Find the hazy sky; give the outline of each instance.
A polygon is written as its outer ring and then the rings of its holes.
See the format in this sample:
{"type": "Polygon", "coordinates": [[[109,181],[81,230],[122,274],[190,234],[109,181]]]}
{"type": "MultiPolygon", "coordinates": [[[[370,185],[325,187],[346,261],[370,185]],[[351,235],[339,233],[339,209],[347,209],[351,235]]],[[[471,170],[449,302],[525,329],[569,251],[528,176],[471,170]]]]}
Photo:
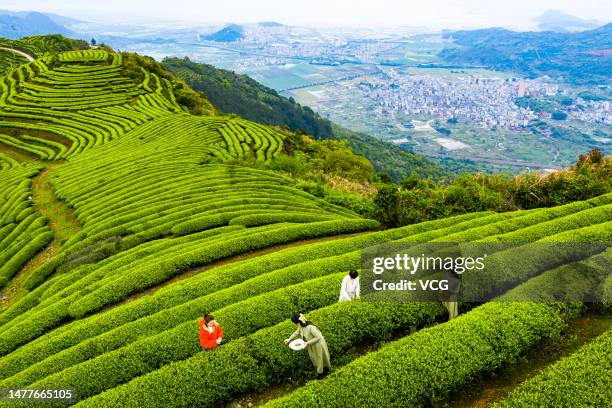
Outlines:
{"type": "Polygon", "coordinates": [[[548,9],[555,9],[581,17],[607,22],[612,21],[612,0],[412,0],[215,0],[102,0],[98,1],[86,0],[0,0],[0,9],[47,11],[90,21],[107,22],[125,22],[182,21],[186,23],[211,23],[268,21],[272,20],[287,24],[317,26],[421,26],[431,28],[461,28],[503,26],[514,28],[531,28],[531,19],[548,9]]]}

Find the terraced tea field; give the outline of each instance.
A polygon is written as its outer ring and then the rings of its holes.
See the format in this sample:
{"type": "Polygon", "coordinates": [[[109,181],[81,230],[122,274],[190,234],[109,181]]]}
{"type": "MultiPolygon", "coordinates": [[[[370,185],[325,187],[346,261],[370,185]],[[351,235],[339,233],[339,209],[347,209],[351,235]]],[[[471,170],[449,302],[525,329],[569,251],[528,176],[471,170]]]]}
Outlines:
{"type": "MultiPolygon", "coordinates": [[[[143,68],[138,76],[128,75],[123,55],[99,49],[49,55],[19,66],[0,81],[0,285],[9,288],[0,318],[0,388],[74,389],[77,407],[224,406],[246,395],[294,381],[312,380],[312,367],[305,353],[292,352],[281,343],[295,328],[287,317],[300,310],[324,332],[333,362],[342,361],[326,379],[309,382],[283,397],[268,401],[269,406],[429,406],[476,379],[516,360],[546,339],[553,339],[587,307],[583,302],[510,302],[517,294],[543,287],[539,280],[563,276],[568,260],[580,265],[592,284],[575,287],[577,297],[599,290],[612,292],[609,275],[612,248],[584,254],[579,258],[551,245],[539,264],[515,262],[532,242],[610,242],[612,237],[612,193],[558,207],[505,213],[473,213],[383,231],[378,223],[298,189],[294,179],[269,170],[247,166],[244,162],[270,163],[283,153],[287,136],[278,130],[233,116],[192,116],[182,107],[169,80],[143,68]],[[360,269],[362,247],[371,243],[504,242],[522,244],[490,255],[501,264],[512,264],[512,272],[477,284],[481,293],[494,293],[500,280],[512,289],[495,302],[462,305],[463,315],[447,322],[445,308],[436,302],[337,302],[340,282],[350,269],[360,269]],[[224,343],[212,351],[200,353],[197,322],[204,313],[212,313],[225,329],[224,343]],[[65,240],[57,235],[57,212],[79,224],[65,240]],[[51,194],[55,210],[40,215],[38,199],[51,194]],[[57,249],[35,267],[25,265],[51,245],[57,249]],[[48,192],[37,178],[47,166],[48,192]],[[356,352],[364,343],[378,345],[371,353],[356,352]]],[[[611,348],[609,331],[574,355],[556,363],[511,393],[501,406],[521,406],[523,400],[537,396],[540,406],[570,404],[577,389],[591,401],[610,402],[610,388],[605,386],[611,367],[605,356],[611,348]],[[567,369],[578,372],[562,394],[551,388],[567,369]]]]}

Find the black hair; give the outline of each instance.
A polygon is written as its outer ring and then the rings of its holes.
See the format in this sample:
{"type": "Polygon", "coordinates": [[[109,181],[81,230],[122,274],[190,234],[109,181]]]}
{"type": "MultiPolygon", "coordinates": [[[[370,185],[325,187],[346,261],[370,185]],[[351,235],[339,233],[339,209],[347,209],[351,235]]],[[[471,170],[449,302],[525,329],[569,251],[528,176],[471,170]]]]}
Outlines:
{"type": "Polygon", "coordinates": [[[311,322],[307,320],[306,319],[305,323],[300,320],[300,313],[296,313],[291,316],[291,321],[296,324],[300,324],[303,327],[307,327],[305,326],[311,325],[311,322]]]}
{"type": "Polygon", "coordinates": [[[204,316],[204,320],[207,324],[211,321],[215,319],[214,318],[213,316],[209,314],[205,314],[204,316]]]}
{"type": "Polygon", "coordinates": [[[350,270],[349,275],[352,279],[356,279],[359,275],[357,271],[355,269],[351,269],[353,270],[350,270]]]}
{"type": "Polygon", "coordinates": [[[459,280],[462,280],[462,274],[459,273],[454,270],[450,270],[450,274],[455,278],[459,280]]]}

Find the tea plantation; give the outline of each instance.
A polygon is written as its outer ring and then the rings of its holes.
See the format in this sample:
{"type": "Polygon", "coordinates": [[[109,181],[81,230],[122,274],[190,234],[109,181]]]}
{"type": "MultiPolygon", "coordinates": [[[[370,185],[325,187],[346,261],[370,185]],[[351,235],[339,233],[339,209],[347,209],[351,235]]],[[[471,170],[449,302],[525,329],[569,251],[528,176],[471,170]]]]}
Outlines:
{"type": "MultiPolygon", "coordinates": [[[[424,243],[465,242],[551,243],[612,241],[612,193],[558,207],[502,213],[478,212],[383,231],[379,223],[299,189],[294,179],[265,167],[287,151],[286,132],[234,116],[196,116],[188,113],[171,79],[140,66],[136,71],[126,66],[126,55],[100,48],[52,53],[35,52],[36,60],[19,65],[0,78],[0,282],[6,301],[0,311],[0,388],[74,389],[77,407],[220,407],[246,396],[293,383],[292,390],[265,402],[273,407],[430,406],[477,379],[493,373],[562,333],[587,307],[586,296],[594,291],[608,291],[612,248],[577,256],[550,245],[538,264],[517,261],[529,250],[521,245],[490,255],[505,268],[476,286],[480,294],[496,293],[499,284],[512,288],[495,302],[462,305],[462,315],[448,322],[444,306],[431,302],[337,302],[340,283],[349,270],[360,268],[361,248],[372,242],[424,243]],[[294,327],[287,317],[300,310],[324,332],[334,368],[324,380],[312,381],[312,367],[306,353],[295,353],[282,345],[294,327]],[[542,287],[539,280],[562,276],[569,261],[580,265],[589,284],[572,286],[574,296],[586,302],[512,302],[513,296],[542,287]],[[224,344],[210,352],[200,353],[197,323],[204,313],[212,313],[225,329],[224,344]],[[61,207],[72,214],[79,230],[66,239],[61,238],[62,223],[44,215],[38,197],[46,187],[61,207]],[[375,344],[374,349],[362,350],[362,344],[375,344]]],[[[571,355],[556,362],[512,391],[498,406],[609,406],[612,338],[609,331],[571,355]]]]}

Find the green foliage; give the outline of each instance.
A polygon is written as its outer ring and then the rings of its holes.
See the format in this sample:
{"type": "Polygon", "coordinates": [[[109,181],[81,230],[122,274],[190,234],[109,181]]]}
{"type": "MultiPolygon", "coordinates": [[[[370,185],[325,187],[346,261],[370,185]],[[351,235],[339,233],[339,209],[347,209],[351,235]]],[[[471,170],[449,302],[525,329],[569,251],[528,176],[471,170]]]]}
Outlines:
{"type": "Polygon", "coordinates": [[[442,126],[436,126],[435,129],[437,132],[445,136],[447,136],[451,135],[452,131],[449,129],[442,126]]]}
{"type": "MultiPolygon", "coordinates": [[[[83,388],[82,395],[86,396],[98,393],[100,389],[105,389],[116,384],[124,383],[140,373],[152,373],[91,400],[92,403],[106,404],[106,401],[115,401],[119,394],[123,400],[128,395],[133,395],[133,403],[140,403],[148,398],[149,393],[134,392],[132,387],[141,387],[151,381],[158,382],[167,375],[176,376],[179,372],[194,378],[201,378],[192,374],[207,366],[208,362],[202,362],[203,355],[198,355],[179,363],[180,370],[173,364],[167,365],[168,362],[186,357],[176,357],[184,354],[188,356],[197,352],[189,349],[195,342],[194,322],[188,321],[203,312],[235,302],[229,309],[236,307],[236,313],[225,316],[222,311],[214,312],[218,319],[228,322],[227,327],[231,330],[236,332],[236,337],[229,337],[232,341],[214,352],[222,353],[227,346],[229,355],[233,355],[231,350],[243,350],[239,337],[250,332],[241,332],[240,330],[257,330],[257,328],[249,329],[251,324],[263,324],[263,328],[270,323],[258,323],[261,319],[247,323],[232,323],[234,318],[240,319],[244,317],[258,315],[253,312],[245,312],[242,308],[251,306],[246,306],[250,300],[243,300],[262,292],[252,292],[256,287],[266,288],[271,284],[285,286],[292,283],[296,283],[296,279],[311,279],[322,273],[325,274],[334,272],[333,266],[340,267],[345,270],[352,268],[359,262],[358,252],[353,256],[342,256],[295,266],[272,274],[265,274],[258,278],[230,288],[217,294],[208,295],[194,302],[188,303],[173,309],[164,310],[164,305],[158,305],[160,313],[141,320],[137,320],[124,326],[119,325],[116,329],[109,332],[93,342],[86,341],[80,346],[61,352],[54,358],[24,371],[6,380],[3,384],[11,384],[11,380],[18,384],[27,385],[28,382],[35,381],[34,385],[45,386],[51,382],[76,384],[83,388]],[[111,374],[96,367],[108,367],[111,364],[121,368],[120,375],[115,372],[111,374]],[[80,379],[88,376],[93,372],[97,373],[95,382],[90,381],[81,385],[80,379]],[[43,375],[50,375],[47,379],[36,381],[43,375]],[[155,352],[142,352],[142,350],[154,350],[159,350],[155,352]],[[161,370],[155,371],[159,365],[165,366],[161,370]],[[147,347],[148,342],[155,346],[147,347]],[[131,345],[124,345],[126,340],[131,345]],[[88,357],[92,360],[84,362],[88,357]],[[116,364],[111,362],[117,360],[116,364]],[[146,335],[146,339],[141,338],[146,335]]],[[[459,219],[445,228],[442,220],[434,222],[428,227],[421,224],[405,228],[404,236],[410,231],[414,234],[402,239],[414,242],[421,242],[432,239],[445,240],[481,239],[501,231],[508,231],[517,226],[528,231],[525,227],[544,220],[557,217],[563,221],[558,223],[562,227],[552,230],[548,228],[543,228],[543,235],[570,229],[572,233],[565,239],[572,239],[575,235],[573,228],[581,224],[565,222],[563,215],[570,214],[584,208],[586,213],[592,204],[588,203],[577,203],[561,208],[557,208],[528,212],[524,215],[511,213],[494,215],[487,217],[479,217],[456,224],[459,219]],[[436,224],[438,229],[430,230],[436,224]],[[473,233],[467,232],[473,229],[473,233]]],[[[294,362],[288,360],[286,365],[279,364],[266,355],[263,360],[259,359],[260,354],[243,356],[244,360],[257,363],[244,373],[254,373],[250,375],[236,376],[236,381],[242,379],[243,386],[234,388],[229,386],[234,379],[224,379],[224,385],[227,381],[228,387],[220,386],[220,393],[207,393],[211,398],[211,404],[226,401],[238,391],[254,390],[272,383],[282,376],[285,371],[296,366],[294,362]]],[[[550,262],[545,265],[515,265],[511,273],[504,272],[511,281],[516,282],[523,281],[538,268],[554,267],[559,261],[559,251],[554,248],[549,258],[550,262]]],[[[401,314],[413,322],[409,324],[426,324],[427,320],[420,319],[436,318],[443,311],[436,305],[437,311],[432,315],[428,315],[425,311],[428,304],[420,303],[413,305],[420,311],[414,310],[415,314],[401,314]]],[[[341,346],[338,352],[345,351],[362,338],[361,330],[369,325],[354,327],[356,337],[351,342],[340,336],[333,335],[335,326],[328,326],[331,334],[329,342],[335,346],[337,340],[341,346]]],[[[266,295],[261,295],[261,301],[256,297],[252,297],[256,309],[261,311],[262,304],[269,305],[273,308],[262,316],[276,316],[277,306],[276,301],[281,302],[282,297],[274,292],[270,292],[270,301],[266,295]]],[[[297,293],[310,294],[306,299],[316,299],[329,288],[329,299],[325,302],[334,302],[337,295],[336,290],[336,285],[325,283],[321,288],[326,290],[304,290],[305,286],[296,287],[297,293]]],[[[610,239],[608,228],[596,225],[587,227],[583,234],[589,241],[600,239],[605,241],[610,239]]],[[[38,343],[38,353],[57,353],[57,345],[61,349],[70,343],[61,346],[62,342],[56,343],[53,339],[51,343],[45,342],[38,343]]],[[[79,337],[85,335],[93,330],[98,331],[100,326],[105,327],[113,327],[102,321],[94,316],[87,330],[81,333],[79,337]]],[[[182,394],[185,399],[177,399],[177,401],[188,401],[192,397],[199,401],[200,395],[191,387],[185,387],[192,390],[182,394]]],[[[17,359],[22,352],[26,361],[31,357],[33,349],[27,346],[21,351],[11,358],[17,359]]],[[[499,258],[501,264],[509,264],[504,257],[509,256],[516,260],[516,255],[512,256],[501,253],[492,256],[499,258]]],[[[307,374],[308,362],[305,360],[298,363],[303,376],[307,374]]],[[[340,280],[343,273],[323,278],[320,282],[328,282],[324,279],[340,280]]],[[[20,333],[20,331],[10,329],[1,334],[4,338],[9,339],[7,335],[20,333]]],[[[12,370],[9,359],[0,365],[3,371],[7,369],[12,370]]],[[[251,270],[247,265],[242,266],[236,265],[236,272],[251,270]]],[[[398,237],[402,235],[399,231],[389,230],[378,234],[394,234],[398,237]]],[[[526,235],[522,241],[534,239],[538,237],[532,233],[526,235]]],[[[281,320],[291,313],[290,309],[285,310],[281,308],[283,316],[281,320]]],[[[159,295],[159,300],[167,298],[170,291],[159,295]]],[[[269,348],[271,352],[277,353],[279,349],[270,344],[269,348]]],[[[317,244],[322,249],[333,248],[328,244],[317,244]]],[[[158,302],[154,299],[144,301],[152,306],[158,302]]],[[[54,309],[52,302],[48,311],[53,313],[62,309],[54,309]]],[[[164,383],[173,384],[174,378],[169,376],[164,383]]],[[[373,238],[365,236],[358,240],[367,242],[373,238]]],[[[385,329],[378,334],[385,337],[389,331],[385,329]]],[[[582,219],[592,218],[595,214],[590,215],[585,213],[582,219]]],[[[280,260],[287,258],[282,254],[274,255],[280,260]]],[[[500,279],[485,279],[484,282],[496,282],[500,279]]],[[[523,343],[521,351],[533,343],[523,343]]],[[[21,327],[31,327],[32,322],[24,323],[21,327]]],[[[352,245],[358,245],[356,238],[351,238],[352,245]]],[[[216,381],[217,375],[210,377],[207,381],[216,381]]],[[[261,332],[262,337],[271,341],[270,336],[264,336],[265,332],[261,332]]],[[[185,283],[184,288],[192,288],[193,284],[185,283]]],[[[218,278],[213,275],[209,277],[213,283],[218,278]]],[[[401,323],[396,329],[407,329],[401,323]]],[[[76,321],[72,328],[76,329],[80,326],[76,321]]],[[[548,238],[554,240],[560,240],[553,235],[548,238]]],[[[221,360],[215,360],[215,364],[223,364],[221,360]]],[[[218,277],[228,274],[220,271],[218,277]]],[[[607,211],[603,208],[600,212],[605,215],[607,211]]],[[[265,349],[261,346],[258,350],[263,353],[265,349]]],[[[67,304],[71,305],[74,300],[70,300],[67,304]]],[[[73,330],[68,330],[64,333],[69,334],[73,330]]],[[[171,393],[164,392],[167,398],[171,393]]],[[[175,379],[182,383],[181,377],[175,379]]],[[[300,306],[296,310],[304,310],[300,306]]],[[[501,353],[493,353],[499,357],[501,353]]],[[[500,321],[507,320],[504,316],[500,321]]],[[[344,331],[347,326],[341,326],[344,331]]],[[[514,355],[514,350],[508,355],[514,355]]],[[[566,257],[572,259],[571,254],[566,257]]],[[[71,337],[64,337],[65,341],[71,337]]],[[[298,251],[294,254],[299,257],[298,251]]],[[[494,289],[491,285],[488,290],[494,289]]],[[[54,338],[50,336],[47,341],[54,338]]],[[[260,335],[259,331],[254,336],[260,335]]],[[[116,314],[117,318],[122,314],[116,314]]],[[[492,314],[488,311],[486,315],[492,314]]],[[[537,330],[543,329],[539,326],[537,330]]],[[[126,311],[130,309],[128,305],[126,311]]]]}
{"type": "MultiPolygon", "coordinates": [[[[576,317],[581,307],[573,303],[508,302],[503,299],[521,298],[519,292],[539,290],[541,292],[557,290],[557,285],[541,286],[541,281],[533,280],[518,286],[496,302],[490,302],[446,323],[422,330],[383,347],[378,351],[360,358],[333,373],[325,380],[311,383],[287,396],[273,401],[266,406],[281,407],[316,405],[322,406],[371,405],[381,404],[385,406],[429,406],[481,375],[492,372],[501,366],[513,362],[523,353],[545,339],[554,339],[565,326],[564,321],[576,317]]],[[[563,274],[557,269],[553,269],[540,276],[563,274]]],[[[575,290],[585,294],[589,292],[584,286],[575,290]]],[[[607,272],[600,266],[599,276],[607,272]]],[[[483,284],[494,280],[484,279],[483,284]]]]}
{"type": "Polygon", "coordinates": [[[371,181],[372,178],[373,168],[369,161],[362,157],[350,154],[350,155],[344,152],[351,149],[335,149],[327,153],[322,164],[322,170],[327,173],[338,174],[339,176],[358,181],[371,181]]]}
{"type": "Polygon", "coordinates": [[[157,62],[151,58],[132,53],[123,53],[124,59],[124,64],[123,68],[126,75],[135,78],[140,78],[139,70],[143,69],[169,81],[172,86],[172,90],[176,98],[177,103],[183,107],[192,114],[197,115],[214,115],[218,114],[213,101],[208,100],[185,83],[183,79],[174,75],[167,71],[165,66],[157,62]]]}
{"type": "MultiPolygon", "coordinates": [[[[89,48],[87,42],[80,40],[76,40],[64,37],[58,33],[51,35],[37,35],[14,40],[0,38],[0,47],[5,47],[24,52],[29,55],[36,58],[44,57],[49,54],[55,54],[60,52],[76,50],[83,50],[89,48]]],[[[0,51],[2,58],[0,61],[0,76],[5,75],[8,71],[13,69],[22,64],[28,62],[25,58],[17,54],[10,52],[0,51]]]]}
{"type": "Polygon", "coordinates": [[[609,81],[609,63],[606,56],[599,55],[593,50],[606,50],[612,48],[611,34],[612,24],[607,24],[597,29],[573,33],[541,32],[517,32],[496,28],[467,31],[457,31],[444,34],[448,38],[453,37],[453,46],[444,49],[439,55],[446,63],[485,66],[502,71],[520,73],[529,77],[536,77],[546,75],[562,79],[568,82],[578,84],[600,84],[609,81]]]}
{"type": "Polygon", "coordinates": [[[537,113],[550,112],[555,109],[556,105],[552,101],[545,99],[537,99],[530,96],[525,96],[514,99],[515,104],[520,107],[529,109],[537,113]]]}
{"type": "Polygon", "coordinates": [[[376,207],[372,200],[356,194],[354,194],[336,191],[331,191],[325,195],[325,200],[331,203],[348,209],[360,215],[365,218],[376,219],[376,207]]]}
{"type": "MultiPolygon", "coordinates": [[[[173,361],[181,360],[198,353],[199,349],[197,338],[198,320],[192,320],[180,325],[175,328],[152,337],[147,337],[128,346],[74,366],[40,381],[35,382],[36,386],[47,387],[53,384],[69,384],[77,390],[77,398],[82,399],[92,396],[173,361]],[[117,370],[109,371],[104,367],[117,366],[117,370]]],[[[248,299],[214,312],[215,317],[224,324],[224,340],[228,342],[262,328],[279,323],[297,311],[315,309],[331,304],[337,300],[337,287],[332,283],[341,281],[344,272],[291,286],[248,299]]]]}
{"type": "MultiPolygon", "coordinates": [[[[392,225],[403,225],[468,212],[489,210],[499,212],[557,206],[580,200],[584,200],[603,195],[602,201],[606,199],[604,194],[612,192],[612,159],[606,157],[598,150],[593,150],[589,154],[581,156],[575,165],[568,169],[547,174],[525,173],[517,176],[476,174],[472,175],[466,174],[459,176],[449,183],[425,180],[415,176],[404,179],[397,194],[397,209],[386,210],[379,206],[379,220],[384,223],[385,217],[396,218],[398,223],[392,225]],[[386,211],[392,211],[387,216],[386,211]]],[[[378,195],[387,193],[381,189],[378,195]]],[[[381,198],[374,198],[379,200],[385,201],[381,198]]]]}
{"type": "Polygon", "coordinates": [[[609,311],[612,311],[612,275],[607,277],[607,278],[602,284],[599,291],[600,296],[603,301],[602,306],[609,311]]]}
{"type": "Polygon", "coordinates": [[[35,212],[31,199],[32,192],[31,187],[31,178],[37,175],[41,166],[32,164],[20,164],[13,160],[6,160],[12,166],[0,169],[0,288],[6,286],[10,281],[33,256],[50,243],[53,238],[53,232],[46,226],[47,220],[35,212]]]}
{"type": "MultiPolygon", "coordinates": [[[[280,346],[283,338],[293,331],[293,324],[285,322],[234,341],[212,353],[195,356],[185,361],[170,365],[84,402],[84,406],[108,406],[119,399],[131,406],[141,406],[155,400],[167,406],[183,406],[196,403],[202,406],[218,406],[239,393],[285,382],[287,377],[309,378],[310,365],[303,354],[292,352],[280,346]],[[214,367],[232,364],[232,356],[239,351],[247,354],[252,363],[240,377],[222,378],[215,374],[214,367]],[[194,381],[207,384],[206,392],[195,386],[194,381]],[[173,398],[173,391],[181,394],[181,399],[173,398]]],[[[403,303],[342,303],[309,313],[307,317],[317,325],[325,335],[332,357],[335,361],[352,347],[365,341],[375,341],[384,339],[397,330],[405,330],[430,324],[445,312],[439,305],[425,302],[403,303]]],[[[528,312],[519,314],[520,323],[513,322],[513,326],[523,328],[520,332],[502,342],[505,347],[518,341],[522,350],[531,345],[537,344],[538,336],[552,338],[563,326],[562,321],[555,318],[555,312],[560,312],[565,317],[575,316],[576,309],[573,304],[566,307],[541,307],[526,303],[528,312]],[[541,325],[535,328],[528,315],[534,311],[549,312],[548,318],[530,317],[541,325]],[[538,333],[531,339],[523,338],[524,333],[534,333],[538,333]]],[[[477,324],[469,331],[470,345],[459,348],[467,352],[479,341],[485,341],[495,348],[495,353],[483,345],[476,348],[494,355],[486,357],[501,360],[510,356],[516,356],[517,350],[513,349],[498,353],[501,347],[494,334],[497,325],[492,322],[502,322],[508,313],[490,315],[492,310],[497,311],[505,303],[495,303],[495,307],[471,312],[481,316],[490,316],[483,326],[477,325],[478,317],[473,315],[467,326],[477,324]],[[477,340],[478,332],[484,328],[489,338],[485,340],[477,340]]],[[[446,324],[443,329],[426,337],[430,339],[439,337],[452,338],[452,329],[446,324]]],[[[516,288],[511,293],[533,289],[539,282],[529,283],[516,288]]],[[[422,344],[428,342],[421,335],[434,328],[418,332],[397,343],[419,336],[422,344]]],[[[541,275],[558,275],[563,272],[558,269],[554,269],[541,275]]],[[[417,360],[422,367],[429,367],[426,357],[417,360]]],[[[513,327],[504,327],[502,332],[510,337],[513,327]]],[[[598,273],[600,278],[606,272],[600,265],[598,273]]],[[[431,358],[437,347],[431,347],[431,352],[425,356],[431,358]]],[[[419,380],[411,388],[422,387],[419,380]]],[[[438,339],[435,346],[441,345],[445,341],[438,339]]],[[[461,355],[451,361],[460,363],[461,355]]],[[[407,366],[403,374],[414,367],[407,366]]],[[[592,263],[597,266],[596,256],[592,263]]],[[[473,362],[479,357],[471,356],[473,362]]],[[[373,391],[366,388],[361,392],[373,391]]],[[[318,402],[327,405],[329,401],[318,402]]],[[[279,400],[285,403],[288,398],[279,400]]]]}
{"type": "MultiPolygon", "coordinates": [[[[430,232],[424,239],[430,239],[446,232],[490,222],[490,217],[480,213],[439,220],[401,228],[285,249],[257,257],[214,268],[180,282],[175,283],[151,295],[117,307],[101,314],[95,314],[85,319],[78,320],[47,333],[0,360],[0,377],[8,377],[20,371],[26,370],[12,379],[19,383],[25,379],[38,379],[47,374],[93,356],[100,352],[129,343],[143,330],[149,333],[162,327],[170,328],[187,319],[192,319],[203,310],[207,311],[220,308],[266,291],[336,272],[358,267],[360,260],[358,251],[362,245],[373,241],[384,242],[430,232]],[[56,356],[42,365],[33,364],[55,354],[56,356]],[[151,326],[150,321],[159,321],[151,326]],[[169,312],[172,318],[166,317],[169,312]]],[[[44,307],[69,295],[70,284],[80,272],[75,270],[70,276],[57,276],[51,288],[42,286],[32,293],[44,307]],[[40,300],[42,289],[52,293],[54,288],[59,291],[56,296],[48,295],[40,300]]],[[[7,313],[14,317],[31,308],[35,315],[25,313],[25,317],[35,318],[38,325],[44,327],[57,318],[56,314],[59,309],[51,307],[50,314],[35,307],[37,300],[30,298],[1,315],[3,324],[7,322],[7,313]]],[[[20,330],[31,326],[32,321],[22,320],[23,324],[12,322],[13,331],[4,326],[3,338],[9,343],[19,344],[32,334],[30,330],[20,330]]],[[[70,305],[70,301],[65,304],[66,310],[70,305]]]]}
{"type": "Polygon", "coordinates": [[[246,75],[241,75],[205,64],[194,63],[186,57],[182,59],[176,58],[166,58],[162,63],[163,67],[187,83],[191,88],[204,94],[221,112],[237,114],[247,119],[270,125],[285,127],[292,131],[301,130],[317,138],[329,137],[333,134],[330,123],[308,108],[303,107],[281,96],[275,91],[260,84],[246,75]]]}
{"type": "Polygon", "coordinates": [[[208,264],[212,262],[229,256],[296,240],[337,234],[346,232],[371,229],[377,223],[371,220],[343,220],[341,221],[332,221],[310,222],[304,225],[289,226],[281,225],[276,229],[259,233],[252,233],[247,236],[226,239],[222,238],[204,247],[205,251],[195,253],[190,251],[179,252],[167,258],[162,265],[156,260],[152,260],[148,263],[142,263],[130,273],[112,280],[106,285],[86,295],[71,305],[69,312],[72,316],[77,318],[98,310],[104,306],[125,299],[129,294],[137,293],[151,286],[164,281],[181,272],[191,267],[208,264]]]}
{"type": "MultiPolygon", "coordinates": [[[[53,236],[30,202],[31,179],[40,169],[38,165],[21,165],[12,155],[13,150],[43,160],[71,159],[53,171],[49,179],[56,197],[72,208],[82,227],[24,280],[23,287],[31,290],[0,314],[0,387],[75,388],[83,405],[221,406],[240,394],[287,382],[286,377],[302,380],[313,378],[306,354],[288,351],[280,342],[293,330],[286,317],[303,310],[324,332],[334,361],[350,362],[356,348],[430,325],[446,313],[440,305],[431,303],[337,303],[338,286],[345,272],[360,267],[360,249],[370,242],[611,242],[610,160],[597,150],[581,157],[573,168],[548,175],[496,176],[464,175],[450,182],[432,180],[445,175],[433,164],[359,134],[347,133],[349,141],[334,140],[337,128],[318,141],[300,132],[290,133],[233,116],[218,116],[210,102],[151,59],[101,48],[71,49],[24,64],[0,80],[0,140],[10,153],[0,156],[0,284],[6,284],[53,236]],[[209,353],[198,353],[197,324],[200,315],[211,311],[225,328],[225,344],[209,353]],[[438,218],[406,227],[356,235],[379,228],[379,223],[358,214],[393,226],[438,218]],[[313,238],[326,240],[301,246],[288,243],[313,238]],[[391,182],[398,175],[407,176],[399,186],[391,182]],[[363,152],[375,158],[372,162],[356,153],[363,152]],[[341,234],[354,234],[341,239],[328,239],[341,234]]],[[[318,384],[311,384],[275,404],[347,406],[365,401],[385,405],[428,405],[470,381],[514,360],[542,339],[552,337],[581,309],[581,304],[499,303],[483,305],[451,322],[416,332],[352,362],[318,384]]],[[[531,293],[563,278],[582,276],[581,284],[558,288],[579,297],[588,287],[609,293],[604,272],[591,252],[549,246],[539,251],[541,264],[527,263],[531,250],[524,247],[489,254],[495,265],[487,277],[465,276],[472,295],[496,294],[527,280],[508,295],[531,293]],[[557,266],[580,258],[579,268],[557,266]]],[[[198,81],[219,83],[211,87],[221,97],[258,94],[242,107],[232,101],[231,110],[243,108],[259,116],[271,111],[270,121],[279,125],[304,121],[315,130],[329,122],[243,77],[179,60],[167,60],[190,69],[198,81]]]]}
{"type": "Polygon", "coordinates": [[[378,218],[383,225],[394,227],[399,226],[399,210],[400,212],[399,203],[399,196],[397,187],[392,184],[382,185],[374,199],[374,204],[376,205],[378,218]]]}
{"type": "Polygon", "coordinates": [[[143,69],[140,59],[136,61],[128,55],[117,54],[102,48],[90,50],[75,50],[46,56],[20,66],[8,76],[0,79],[0,131],[3,135],[1,143],[48,160],[62,159],[113,140],[147,121],[160,117],[183,112],[176,102],[169,80],[143,69]],[[141,78],[147,71],[147,80],[141,78]],[[132,74],[138,69],[138,75],[132,74]]]}
{"type": "Polygon", "coordinates": [[[610,374],[612,370],[610,359],[610,350],[612,346],[612,330],[609,330],[571,355],[560,360],[545,369],[540,373],[513,390],[501,403],[493,404],[494,408],[511,407],[537,406],[574,407],[599,406],[608,406],[612,400],[612,390],[609,385],[610,374]]]}
{"type": "Polygon", "coordinates": [[[346,140],[355,153],[367,157],[378,173],[385,173],[391,176],[393,180],[399,181],[414,174],[424,178],[429,178],[440,179],[448,177],[450,174],[439,165],[425,158],[408,151],[403,150],[399,147],[390,143],[379,140],[371,136],[361,133],[352,131],[333,125],[334,135],[335,139],[346,140]]]}
{"type": "Polygon", "coordinates": [[[589,89],[587,90],[582,91],[577,95],[581,98],[587,101],[603,101],[611,99],[605,93],[599,92],[595,89],[589,89]]]}
{"type": "MultiPolygon", "coordinates": [[[[222,112],[237,114],[247,119],[284,128],[298,133],[302,132],[311,135],[316,139],[329,139],[346,140],[355,154],[366,157],[377,171],[389,173],[396,181],[413,173],[423,176],[439,177],[447,174],[439,166],[419,156],[404,151],[392,144],[383,142],[369,136],[338,127],[320,116],[307,107],[302,107],[290,98],[285,98],[273,90],[262,85],[245,75],[240,75],[205,64],[194,63],[187,58],[166,58],[162,63],[165,68],[183,80],[195,90],[200,92],[222,112]]],[[[369,167],[361,158],[362,166],[369,167]]],[[[330,158],[332,165],[335,159],[330,158]]]]}
{"type": "Polygon", "coordinates": [[[423,330],[383,347],[379,351],[358,359],[333,373],[325,380],[311,383],[284,398],[272,401],[267,407],[316,406],[338,407],[352,405],[400,407],[429,405],[472,379],[479,374],[491,371],[503,364],[511,361],[543,339],[553,337],[561,331],[563,324],[556,310],[543,303],[518,302],[509,304],[489,303],[447,323],[423,330]]]}
{"type": "MultiPolygon", "coordinates": [[[[83,402],[83,406],[102,407],[111,406],[119,399],[128,407],[144,406],[155,403],[170,407],[197,405],[204,407],[217,407],[243,392],[254,391],[278,383],[284,383],[289,376],[294,379],[311,377],[311,364],[304,353],[296,353],[283,346],[282,341],[296,328],[289,320],[277,325],[236,340],[210,353],[201,354],[138,378],[131,382],[83,402]],[[228,376],[220,376],[218,371],[227,372],[233,366],[237,355],[249,362],[241,373],[228,376]],[[179,398],[172,397],[173,393],[181,394],[179,398]]],[[[333,361],[337,360],[356,344],[388,339],[393,333],[421,327],[431,323],[445,312],[439,304],[425,303],[355,303],[345,302],[310,312],[306,316],[324,333],[333,361]]]]}
{"type": "MultiPolygon", "coordinates": [[[[556,212],[560,216],[549,221],[542,220],[536,224],[513,232],[509,232],[503,235],[491,238],[505,242],[525,242],[543,238],[563,231],[585,227],[598,223],[604,223],[612,219],[612,203],[572,213],[580,208],[575,205],[581,203],[575,203],[564,206],[540,211],[548,211],[551,215],[556,209],[569,210],[567,215],[560,211],[556,212]]],[[[531,217],[537,217],[539,213],[535,213],[531,217]]],[[[577,236],[575,242],[580,242],[577,236]]]]}
{"type": "Polygon", "coordinates": [[[322,175],[334,175],[358,183],[372,182],[375,174],[373,166],[365,157],[355,154],[346,141],[326,140],[317,141],[299,133],[288,135],[285,150],[293,156],[293,160],[284,159],[277,163],[272,163],[271,167],[281,170],[283,166],[288,168],[290,174],[303,178],[320,179],[322,175]]]}

